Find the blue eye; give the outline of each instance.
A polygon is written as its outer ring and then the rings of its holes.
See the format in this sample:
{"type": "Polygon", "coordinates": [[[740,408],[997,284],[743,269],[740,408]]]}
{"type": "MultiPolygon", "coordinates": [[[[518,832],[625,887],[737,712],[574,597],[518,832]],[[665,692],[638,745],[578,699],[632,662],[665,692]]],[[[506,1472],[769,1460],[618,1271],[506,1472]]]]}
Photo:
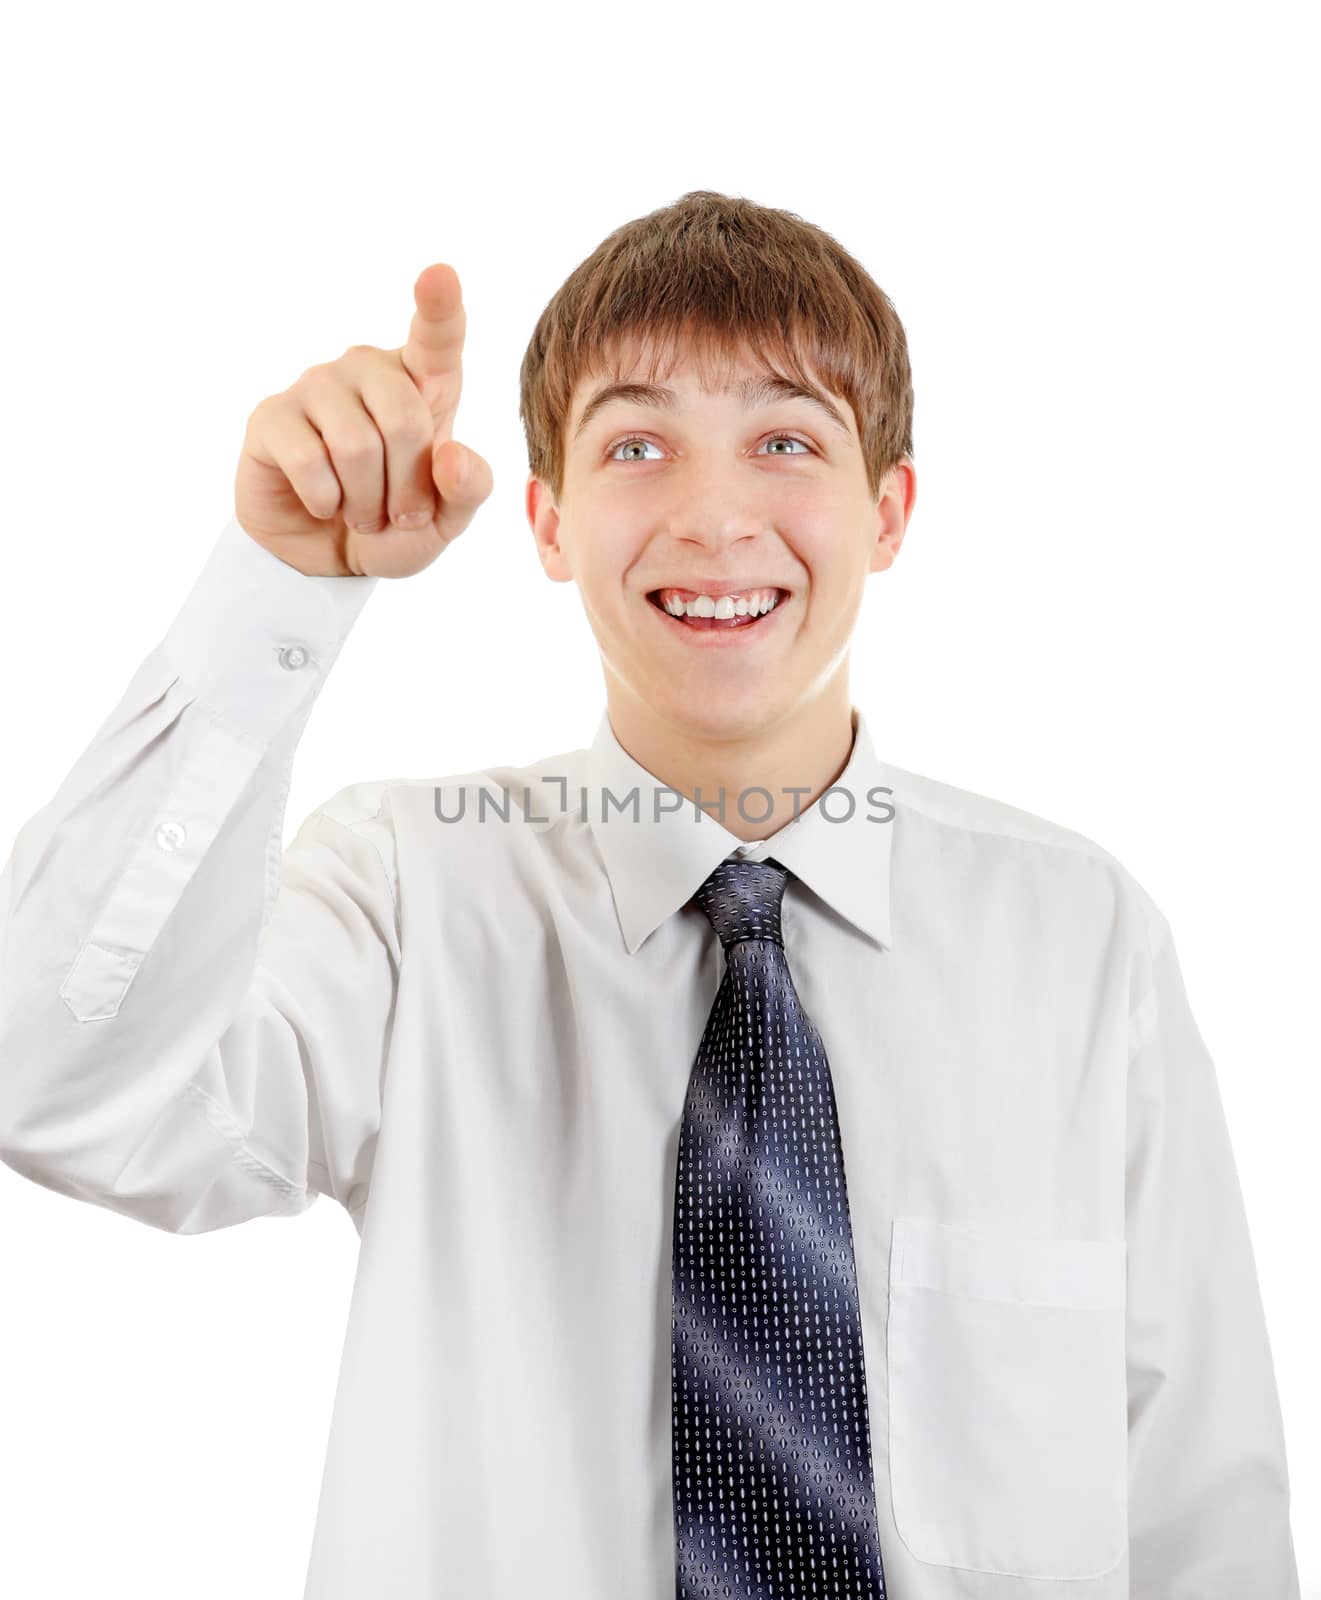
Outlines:
{"type": "MultiPolygon", "coordinates": [[[[609,459],[617,459],[615,452],[630,444],[654,445],[654,441],[640,436],[629,436],[613,445],[608,453],[609,459]]],[[[806,441],[791,435],[774,434],[767,437],[766,443],[782,440],[802,445],[804,449],[810,452],[812,448],[806,441]]],[[[780,454],[787,454],[784,452],[776,452],[780,454]]]]}

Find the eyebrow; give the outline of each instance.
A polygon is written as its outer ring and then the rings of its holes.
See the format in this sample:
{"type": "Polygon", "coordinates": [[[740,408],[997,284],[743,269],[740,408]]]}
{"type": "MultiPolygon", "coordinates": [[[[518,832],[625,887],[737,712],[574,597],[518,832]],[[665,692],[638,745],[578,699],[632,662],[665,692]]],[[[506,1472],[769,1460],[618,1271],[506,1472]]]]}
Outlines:
{"type": "MultiPolygon", "coordinates": [[[[806,400],[822,411],[839,431],[848,437],[851,432],[840,411],[824,394],[774,374],[745,379],[728,390],[741,400],[745,411],[770,401],[799,399],[806,400]]],[[[588,401],[574,432],[574,441],[578,439],[591,421],[602,409],[615,402],[629,403],[671,411],[677,407],[679,397],[672,388],[644,382],[621,382],[608,384],[598,389],[588,401]]]]}

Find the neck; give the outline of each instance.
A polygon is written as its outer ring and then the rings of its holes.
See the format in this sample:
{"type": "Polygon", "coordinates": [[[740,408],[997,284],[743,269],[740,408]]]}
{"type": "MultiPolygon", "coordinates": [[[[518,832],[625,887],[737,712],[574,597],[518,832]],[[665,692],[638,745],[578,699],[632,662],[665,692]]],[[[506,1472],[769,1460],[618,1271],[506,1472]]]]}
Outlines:
{"type": "Polygon", "coordinates": [[[847,679],[842,675],[819,696],[798,703],[777,720],[738,730],[673,717],[631,694],[617,681],[607,680],[607,710],[614,736],[632,758],[662,784],[686,796],[738,838],[748,843],[770,837],[808,808],[837,779],[849,762],[854,740],[853,717],[847,679]]]}

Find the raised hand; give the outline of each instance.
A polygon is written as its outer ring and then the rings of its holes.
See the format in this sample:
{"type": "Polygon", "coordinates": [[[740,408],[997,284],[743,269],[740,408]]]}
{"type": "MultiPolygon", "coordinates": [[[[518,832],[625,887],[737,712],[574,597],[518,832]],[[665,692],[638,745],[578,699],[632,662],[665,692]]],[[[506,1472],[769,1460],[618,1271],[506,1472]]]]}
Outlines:
{"type": "Polygon", "coordinates": [[[494,486],[486,459],[451,437],[462,386],[462,351],[467,322],[455,269],[440,262],[425,269],[414,283],[415,310],[405,345],[395,350],[355,344],[336,360],[308,368],[290,388],[262,400],[250,415],[235,481],[235,516],[247,534],[282,560],[308,575],[405,577],[425,569],[469,523],[494,486]]]}

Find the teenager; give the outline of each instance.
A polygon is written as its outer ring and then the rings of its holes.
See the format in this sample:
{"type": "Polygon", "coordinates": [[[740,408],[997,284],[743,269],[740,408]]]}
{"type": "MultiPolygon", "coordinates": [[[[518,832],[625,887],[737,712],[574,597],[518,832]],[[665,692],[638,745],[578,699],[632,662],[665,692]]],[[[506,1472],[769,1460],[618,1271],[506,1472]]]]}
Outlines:
{"type": "MultiPolygon", "coordinates": [[[[466,530],[493,486],[487,462],[453,438],[465,327],[458,276],[443,263],[419,275],[409,336],[398,350],[357,345],[259,404],[249,419],[228,522],[180,611],[56,794],[20,831],[7,867],[0,1033],[0,1156],[44,1187],[183,1235],[299,1212],[328,1195],[353,1217],[361,1248],[306,1593],[309,1600],[585,1597],[1190,1600],[1297,1597],[1282,1421],[1246,1219],[1213,1067],[1191,1015],[1166,917],[1098,844],[1040,817],[892,766],[876,754],[891,682],[855,700],[848,651],[868,580],[897,557],[915,503],[911,378],[904,330],[889,299],[835,239],[792,214],[700,190],[618,229],[573,271],[539,318],[521,372],[529,524],[547,577],[576,583],[604,668],[605,704],[590,744],[528,765],[348,787],[319,806],[280,853],[291,762],[319,691],[376,583],[421,572],[466,530]]],[[[447,698],[486,663],[456,658],[436,685],[437,727],[447,698]]],[[[516,652],[489,592],[491,656],[516,652]]]]}

